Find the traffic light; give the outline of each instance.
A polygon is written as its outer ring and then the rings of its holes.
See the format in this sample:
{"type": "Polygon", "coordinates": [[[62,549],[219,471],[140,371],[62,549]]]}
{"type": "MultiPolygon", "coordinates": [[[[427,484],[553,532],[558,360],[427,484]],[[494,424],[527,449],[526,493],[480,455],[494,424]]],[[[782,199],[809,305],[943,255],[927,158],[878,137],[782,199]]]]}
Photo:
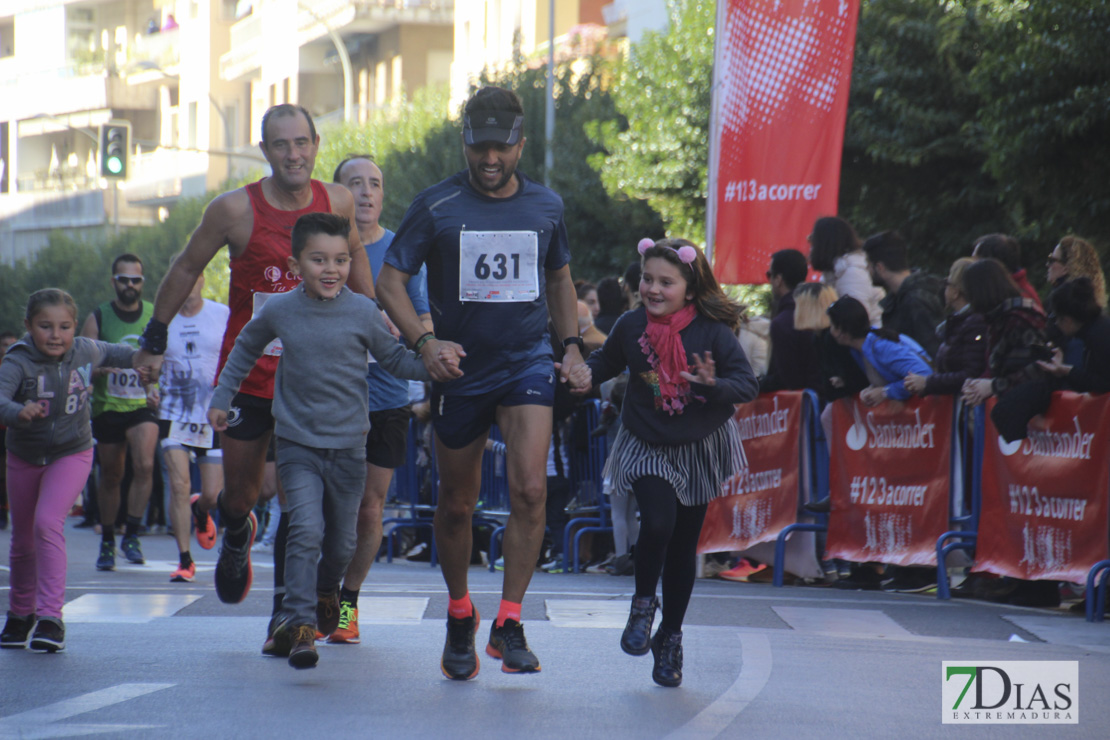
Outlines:
{"type": "Polygon", "coordinates": [[[128,174],[128,168],[131,125],[129,121],[111,120],[99,127],[99,147],[100,177],[112,179],[126,179],[128,174]]]}

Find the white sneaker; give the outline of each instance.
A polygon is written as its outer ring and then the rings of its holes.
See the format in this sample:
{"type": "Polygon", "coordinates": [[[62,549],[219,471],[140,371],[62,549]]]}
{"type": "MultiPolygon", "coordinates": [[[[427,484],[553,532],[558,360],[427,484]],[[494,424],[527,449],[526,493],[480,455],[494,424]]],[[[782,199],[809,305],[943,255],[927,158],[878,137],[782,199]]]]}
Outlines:
{"type": "Polygon", "coordinates": [[[263,540],[254,544],[251,550],[254,553],[258,553],[269,554],[274,552],[274,544],[263,540]]]}

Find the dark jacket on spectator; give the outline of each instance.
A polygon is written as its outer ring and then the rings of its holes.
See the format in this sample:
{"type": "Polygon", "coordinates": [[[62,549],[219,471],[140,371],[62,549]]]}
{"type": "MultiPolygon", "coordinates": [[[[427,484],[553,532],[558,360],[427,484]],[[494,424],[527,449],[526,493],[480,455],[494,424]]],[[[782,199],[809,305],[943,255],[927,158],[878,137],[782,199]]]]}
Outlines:
{"type": "Polygon", "coordinates": [[[935,329],[944,319],[944,309],[941,294],[944,283],[935,276],[915,269],[902,283],[897,292],[888,294],[880,303],[883,309],[882,327],[913,338],[933,358],[940,342],[935,329]]]}
{"type": "Polygon", "coordinates": [[[787,294],[779,300],[778,311],[770,323],[771,354],[767,374],[760,381],[760,392],[783,390],[819,389],[820,385],[817,358],[812,331],[806,330],[800,331],[794,328],[795,301],[792,294],[787,294]]]}
{"type": "Polygon", "coordinates": [[[1110,392],[1110,317],[1101,313],[1095,320],[1082,327],[1076,336],[1083,340],[1083,359],[1082,364],[1074,366],[1064,380],[1067,389],[1079,392],[1098,393],[1110,392]]]}
{"type": "Polygon", "coordinates": [[[934,358],[934,374],[926,378],[924,394],[958,395],[966,379],[980,377],[986,368],[988,327],[983,315],[971,311],[969,306],[950,316],[937,330],[943,339],[934,358]]]}
{"type": "Polygon", "coordinates": [[[993,378],[992,389],[995,396],[1000,396],[1015,385],[1045,377],[1035,363],[1036,359],[1049,359],[1044,352],[1046,337],[1046,318],[1030,298],[1013,298],[1005,301],[986,315],[988,325],[987,372],[986,377],[993,378]]]}
{"type": "Polygon", "coordinates": [[[829,402],[847,397],[853,397],[871,384],[863,370],[853,357],[849,348],[836,342],[827,328],[826,329],[814,335],[814,346],[818,361],[820,385],[816,388],[822,401],[829,402]],[[834,387],[830,381],[834,376],[844,381],[841,387],[834,387]]]}

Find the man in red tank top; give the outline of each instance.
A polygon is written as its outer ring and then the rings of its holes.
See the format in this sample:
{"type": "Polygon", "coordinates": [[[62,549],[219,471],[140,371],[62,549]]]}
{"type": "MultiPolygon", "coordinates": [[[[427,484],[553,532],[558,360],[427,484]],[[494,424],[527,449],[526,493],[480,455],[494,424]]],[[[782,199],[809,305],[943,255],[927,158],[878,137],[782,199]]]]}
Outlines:
{"type": "MultiPolygon", "coordinates": [[[[182,254],[175,259],[158,290],[153,316],[144,333],[134,366],[148,366],[157,378],[165,346],[167,326],[187,298],[189,291],[216,253],[226,245],[229,251],[231,276],[229,299],[230,312],[220,357],[221,370],[240,330],[269,296],[294,289],[300,280],[287,271],[291,251],[290,232],[298,217],[309,212],[333,212],[355,222],[354,198],[344,186],[312,180],[311,176],[320,140],[310,115],[303,107],[284,103],[270,108],[263,116],[261,149],[272,169],[272,176],[218,196],[209,204],[182,254]]],[[[224,603],[239,603],[248,594],[252,579],[250,550],[257,523],[252,511],[260,493],[273,424],[270,410],[275,372],[281,348],[272,345],[243,384],[229,415],[237,419],[222,436],[225,484],[217,506],[226,529],[215,576],[217,594],[224,603]]],[[[350,252],[352,259],[349,287],[375,299],[371,269],[357,229],[351,229],[350,252]]]]}

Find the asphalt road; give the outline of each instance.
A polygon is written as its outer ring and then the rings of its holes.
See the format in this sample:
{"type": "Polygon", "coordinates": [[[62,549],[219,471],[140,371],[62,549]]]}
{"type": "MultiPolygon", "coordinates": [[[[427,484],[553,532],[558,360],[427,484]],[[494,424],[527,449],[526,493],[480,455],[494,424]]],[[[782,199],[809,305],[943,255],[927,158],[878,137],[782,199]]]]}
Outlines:
{"type": "MultiPolygon", "coordinates": [[[[196,584],[169,584],[177,553],[170,536],[144,536],[145,566],[119,564],[114,574],[95,571],[98,537],[84,529],[68,531],[67,650],[54,656],[7,649],[0,654],[0,738],[115,737],[121,738],[276,737],[305,738],[790,738],[1107,737],[1110,732],[1110,623],[1091,624],[1062,610],[1033,609],[962,600],[939,602],[935,597],[701,580],[696,585],[684,632],[685,678],[681,689],[664,689],[651,682],[651,657],[634,658],[621,653],[618,643],[633,588],[630,576],[536,574],[523,609],[527,635],[544,668],[538,675],[508,675],[484,653],[480,675],[469,683],[444,680],[438,665],[444,637],[446,594],[438,569],[399,560],[375,565],[360,597],[361,645],[321,646],[319,667],[301,672],[260,653],[272,600],[272,562],[256,556],[255,586],[242,605],[220,604],[211,585],[215,553],[193,549],[200,566],[196,584]],[[968,726],[942,723],[942,662],[1076,661],[1075,724],[968,726]]],[[[497,608],[501,575],[476,566],[470,570],[472,598],[483,615],[479,652],[497,608]]],[[[8,607],[8,532],[0,532],[0,607],[8,607]]]]}

